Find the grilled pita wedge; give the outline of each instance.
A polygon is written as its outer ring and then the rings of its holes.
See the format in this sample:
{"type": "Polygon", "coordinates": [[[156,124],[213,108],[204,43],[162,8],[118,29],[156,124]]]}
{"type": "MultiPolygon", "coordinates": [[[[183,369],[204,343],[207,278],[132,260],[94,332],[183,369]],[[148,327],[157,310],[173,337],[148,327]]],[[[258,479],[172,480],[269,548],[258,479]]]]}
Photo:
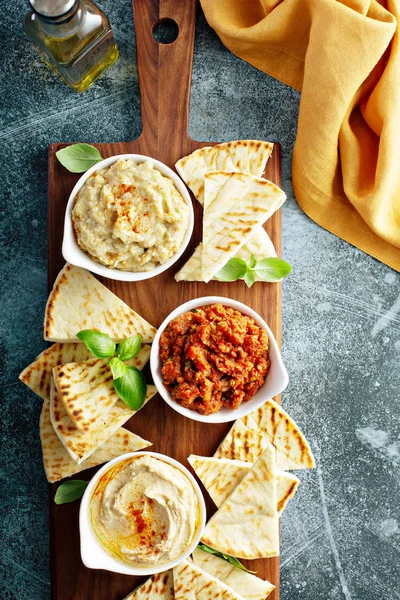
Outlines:
{"type": "MultiPolygon", "coordinates": [[[[192,455],[188,457],[188,461],[191,465],[217,507],[219,508],[222,504],[234,490],[243,478],[251,469],[252,465],[243,461],[224,459],[220,459],[213,457],[205,457],[192,455]]],[[[294,495],[300,482],[298,478],[293,474],[282,471],[276,473],[277,479],[277,503],[278,515],[281,515],[288,502],[294,495]]]]}
{"type": "Polygon", "coordinates": [[[261,177],[263,174],[268,160],[273,150],[273,143],[257,140],[240,140],[238,141],[231,141],[224,144],[220,144],[217,146],[224,146],[228,149],[233,162],[235,165],[237,170],[243,172],[251,174],[256,177],[261,177]]]}
{"type": "Polygon", "coordinates": [[[201,242],[196,248],[193,254],[177,273],[176,273],[174,277],[177,282],[182,281],[201,281],[202,273],[202,259],[203,243],[201,242]]]}
{"type": "Polygon", "coordinates": [[[202,271],[202,281],[209,282],[216,274],[238,251],[252,236],[256,227],[265,222],[282,205],[286,198],[285,194],[281,189],[271,182],[261,178],[256,178],[248,174],[237,172],[214,171],[206,174],[204,178],[205,184],[203,228],[202,271]]]}
{"type": "Polygon", "coordinates": [[[218,151],[217,147],[204,147],[179,160],[175,165],[176,170],[191,190],[198,201],[203,205],[204,203],[204,176],[206,172],[218,170],[221,171],[230,171],[232,172],[237,170],[230,156],[229,152],[225,149],[218,151]]]}
{"type": "Polygon", "coordinates": [[[279,517],[281,516],[288,503],[294,496],[300,483],[299,478],[293,474],[283,471],[277,471],[277,508],[279,517]]]}
{"type": "Polygon", "coordinates": [[[191,562],[184,560],[173,569],[175,600],[244,600],[243,596],[239,595],[234,590],[218,579],[191,562]]]}
{"type": "MultiPolygon", "coordinates": [[[[108,363],[108,359],[92,359],[90,360],[60,365],[53,369],[53,377],[56,389],[62,399],[67,412],[74,425],[83,432],[90,432],[98,429],[107,418],[107,414],[119,399],[114,387],[112,373],[108,363]]],[[[143,345],[138,355],[125,363],[142,370],[150,357],[150,346],[143,345]]]]}
{"type": "Polygon", "coordinates": [[[255,411],[244,417],[237,420],[215,453],[214,457],[233,459],[254,463],[270,442],[276,449],[277,469],[288,470],[315,468],[315,461],[310,446],[297,425],[279,405],[271,399],[255,411]]]}
{"type": "Polygon", "coordinates": [[[67,363],[84,361],[94,357],[83,343],[56,343],[51,346],[38,355],[34,362],[24,369],[18,377],[24,383],[36,394],[43,399],[50,399],[50,385],[52,378],[52,370],[55,366],[67,363]]]}
{"type": "Polygon", "coordinates": [[[250,573],[244,571],[232,565],[227,561],[219,557],[204,551],[197,547],[193,553],[193,560],[195,564],[229,586],[247,600],[265,600],[275,587],[275,586],[268,581],[263,580],[250,573]]]}
{"type": "Polygon", "coordinates": [[[134,434],[121,427],[116,433],[91,455],[89,459],[79,465],[71,459],[65,448],[54,431],[50,418],[50,402],[47,398],[44,402],[40,418],[40,436],[42,445],[43,461],[47,480],[52,483],[73,475],[84,470],[91,468],[106,462],[122,454],[135,451],[151,444],[150,442],[146,442],[134,434]]]}
{"type": "Polygon", "coordinates": [[[270,443],[264,452],[219,509],[207,523],[202,538],[202,542],[223,553],[240,558],[247,559],[265,558],[279,555],[279,520],[277,508],[277,486],[275,460],[275,449],[270,443]]]}
{"type": "Polygon", "coordinates": [[[116,341],[139,334],[144,342],[149,342],[153,340],[156,329],[152,326],[102,284],[85,269],[66,264],[58,276],[48,299],[45,312],[44,327],[44,340],[60,342],[79,341],[75,334],[84,329],[94,329],[107,334],[116,341]]]}
{"type": "MultiPolygon", "coordinates": [[[[277,255],[274,247],[268,235],[261,225],[256,227],[254,232],[250,239],[243,245],[235,255],[235,257],[243,259],[247,261],[252,254],[258,260],[267,257],[276,257],[277,255]]],[[[201,281],[202,273],[202,259],[203,243],[201,242],[197,247],[194,253],[180,270],[175,274],[175,281],[201,281]]],[[[213,280],[219,280],[215,276],[213,280]]]]}
{"type": "MultiPolygon", "coordinates": [[[[85,461],[103,444],[124,424],[136,413],[131,409],[119,399],[105,416],[103,422],[99,428],[89,432],[85,433],[79,430],[71,420],[59,395],[55,388],[54,383],[52,383],[50,402],[50,419],[55,432],[69,454],[71,458],[79,464],[85,461]]],[[[145,403],[153,397],[157,392],[156,386],[150,385],[147,388],[147,394],[145,403]]],[[[146,447],[150,444],[138,437],[136,450],[146,447]],[[145,445],[140,446],[141,442],[145,445]]]]}
{"type": "Polygon", "coordinates": [[[124,600],[174,600],[175,596],[174,593],[173,574],[172,569],[164,572],[154,575],[129,595],[124,598],[124,600]]]}
{"type": "Polygon", "coordinates": [[[175,166],[177,171],[201,204],[204,204],[204,176],[206,172],[213,171],[239,171],[261,177],[265,169],[266,164],[273,148],[273,144],[268,142],[249,140],[239,140],[218,144],[212,147],[208,146],[195,151],[191,154],[179,160],[175,166]]]}

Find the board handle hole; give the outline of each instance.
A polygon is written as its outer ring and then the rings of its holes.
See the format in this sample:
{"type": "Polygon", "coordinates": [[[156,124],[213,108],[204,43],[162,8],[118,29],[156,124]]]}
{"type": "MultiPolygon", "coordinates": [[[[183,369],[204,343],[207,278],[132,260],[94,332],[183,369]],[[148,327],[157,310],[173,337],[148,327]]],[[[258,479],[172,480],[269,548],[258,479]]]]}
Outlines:
{"type": "Polygon", "coordinates": [[[173,19],[169,18],[164,18],[157,21],[153,26],[152,32],[153,36],[158,43],[165,44],[169,44],[173,42],[177,39],[179,32],[179,28],[177,23],[173,19]]]}

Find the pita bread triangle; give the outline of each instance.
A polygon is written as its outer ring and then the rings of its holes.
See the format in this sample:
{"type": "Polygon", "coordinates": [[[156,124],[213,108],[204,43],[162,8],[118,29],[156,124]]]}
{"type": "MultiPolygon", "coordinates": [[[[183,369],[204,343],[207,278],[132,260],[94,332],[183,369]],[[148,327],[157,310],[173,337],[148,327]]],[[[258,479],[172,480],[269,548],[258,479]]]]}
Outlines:
{"type": "MultiPolygon", "coordinates": [[[[244,477],[251,470],[252,465],[243,461],[191,455],[187,458],[189,462],[209,494],[215,504],[219,508],[222,504],[233,491],[244,477]]],[[[282,471],[276,473],[277,479],[277,508],[280,517],[288,502],[294,495],[300,482],[298,478],[293,474],[282,471]]]]}
{"type": "Polygon", "coordinates": [[[277,471],[277,506],[279,518],[281,516],[288,503],[290,499],[294,497],[300,482],[299,478],[293,474],[283,471],[277,471]]]}
{"type": "Polygon", "coordinates": [[[205,174],[205,186],[203,228],[202,272],[202,281],[209,282],[216,274],[238,251],[252,236],[255,228],[265,222],[282,205],[286,198],[285,194],[281,189],[271,182],[261,178],[256,178],[248,174],[237,172],[230,172],[216,171],[205,174]]]}
{"type": "Polygon", "coordinates": [[[201,541],[207,545],[221,552],[238,558],[249,559],[264,558],[279,555],[279,520],[277,508],[275,453],[274,448],[270,443],[265,451],[218,510],[207,523],[201,541]]]}
{"type": "Polygon", "coordinates": [[[232,565],[226,560],[217,556],[204,551],[200,548],[196,548],[193,553],[193,560],[195,564],[229,586],[247,600],[265,600],[275,587],[270,581],[263,580],[250,573],[244,571],[232,565]]]}
{"type": "Polygon", "coordinates": [[[199,202],[204,205],[204,176],[206,172],[213,171],[239,171],[261,177],[265,169],[266,164],[273,148],[273,143],[253,140],[239,140],[218,144],[212,147],[209,146],[198,149],[191,154],[181,159],[175,164],[176,170],[191,190],[199,202]]]}
{"type": "Polygon", "coordinates": [[[26,385],[36,394],[43,399],[50,399],[50,385],[52,378],[52,370],[55,366],[67,363],[84,361],[93,358],[93,355],[83,343],[55,343],[38,355],[34,362],[24,369],[18,377],[26,385]]]}
{"type": "Polygon", "coordinates": [[[232,161],[235,165],[236,169],[241,172],[248,173],[256,177],[260,177],[263,175],[267,162],[273,151],[273,143],[256,140],[240,140],[238,141],[231,141],[224,144],[219,144],[219,146],[223,146],[229,151],[232,161]]]}
{"type": "MultiPolygon", "coordinates": [[[[95,359],[97,358],[77,363],[70,363],[56,366],[53,370],[53,377],[55,386],[63,402],[70,419],[77,428],[86,433],[98,429],[107,418],[107,414],[119,399],[114,387],[112,373],[108,363],[108,359],[95,359]]],[[[126,362],[127,365],[135,366],[142,371],[150,356],[150,346],[145,344],[136,357],[126,362]]]]}
{"type": "MultiPolygon", "coordinates": [[[[243,259],[247,261],[252,254],[258,260],[267,257],[276,257],[277,255],[274,247],[268,235],[261,225],[256,227],[251,237],[238,251],[234,256],[243,259]]],[[[175,274],[175,281],[201,281],[202,273],[202,259],[203,243],[201,242],[197,247],[194,253],[178,272],[175,274]]],[[[219,280],[215,276],[213,280],[219,280]]]]}
{"type": "MultiPolygon", "coordinates": [[[[113,435],[136,413],[131,409],[119,399],[106,415],[106,420],[98,429],[85,433],[79,430],[73,423],[70,418],[60,397],[53,384],[51,389],[50,402],[50,417],[53,428],[58,437],[72,459],[79,464],[85,461],[103,444],[113,435]]],[[[157,393],[157,389],[152,385],[147,386],[147,394],[145,403],[149,400],[157,393]]],[[[133,441],[137,437],[137,450],[144,448],[151,444],[134,435],[133,441]]]]}
{"type": "Polygon", "coordinates": [[[252,235],[240,249],[235,256],[243,259],[247,261],[252,254],[257,260],[268,257],[276,257],[277,255],[274,245],[262,225],[257,226],[252,235]]]}
{"type": "Polygon", "coordinates": [[[175,275],[174,277],[177,282],[182,281],[201,281],[202,273],[202,257],[203,243],[201,242],[196,248],[194,252],[188,260],[182,267],[175,275]]]}
{"type": "Polygon", "coordinates": [[[205,147],[195,151],[191,154],[179,160],[175,165],[176,170],[191,190],[198,201],[203,205],[204,203],[204,176],[206,172],[218,170],[225,171],[235,171],[237,170],[232,160],[229,152],[225,149],[218,151],[218,147],[205,147]]]}
{"type": "Polygon", "coordinates": [[[175,600],[244,600],[244,598],[224,583],[191,562],[184,560],[176,566],[173,570],[175,600]]]}
{"type": "Polygon", "coordinates": [[[79,341],[75,334],[84,329],[94,329],[107,334],[116,341],[138,334],[142,337],[143,342],[149,342],[153,340],[156,329],[152,326],[108,289],[86,270],[67,263],[58,276],[48,299],[45,312],[44,327],[44,340],[60,342],[79,341]]]}
{"type": "Polygon", "coordinates": [[[218,459],[214,457],[206,457],[194,455],[190,455],[187,460],[190,464],[212,499],[215,504],[219,508],[222,504],[233,491],[246,474],[251,470],[252,465],[243,461],[224,459],[218,459]]]}
{"type": "MultiPolygon", "coordinates": [[[[69,455],[53,429],[50,418],[50,400],[44,400],[40,418],[40,435],[42,447],[43,459],[44,467],[47,479],[51,484],[64,478],[106,462],[122,454],[138,450],[138,437],[122,427],[94,453],[84,462],[79,465],[71,459],[69,455]]],[[[144,442],[147,446],[152,444],[141,439],[140,448],[144,442]]]]}
{"type": "Polygon", "coordinates": [[[241,460],[254,463],[270,442],[276,449],[276,459],[278,469],[287,470],[314,468],[315,464],[314,456],[306,439],[297,425],[290,417],[277,403],[270,399],[259,408],[243,418],[237,420],[213,456],[217,458],[225,458],[241,460]]]}
{"type": "Polygon", "coordinates": [[[174,593],[173,574],[172,569],[164,572],[154,575],[130,594],[123,599],[125,600],[174,600],[175,596],[174,593]]]}

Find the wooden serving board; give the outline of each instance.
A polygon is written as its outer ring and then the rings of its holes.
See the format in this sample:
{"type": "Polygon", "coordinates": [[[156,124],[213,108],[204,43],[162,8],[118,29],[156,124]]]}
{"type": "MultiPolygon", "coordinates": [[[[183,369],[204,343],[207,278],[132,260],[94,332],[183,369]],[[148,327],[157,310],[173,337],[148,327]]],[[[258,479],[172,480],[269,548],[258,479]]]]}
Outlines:
{"type": "MultiPolygon", "coordinates": [[[[143,129],[139,138],[131,142],[96,144],[104,158],[121,153],[140,153],[156,158],[173,168],[175,161],[197,149],[214,143],[193,141],[188,135],[189,101],[197,4],[196,0],[133,0],[137,46],[137,55],[143,129]],[[155,23],[170,17],[179,25],[179,36],[169,45],[157,43],[152,34],[155,23]]],[[[189,257],[201,238],[202,209],[197,201],[193,200],[195,212],[195,230],[189,247],[177,265],[160,275],[144,282],[130,283],[102,280],[111,290],[155,326],[159,325],[169,313],[179,305],[193,298],[211,295],[225,296],[241,301],[254,309],[266,320],[280,343],[281,337],[281,284],[257,283],[249,290],[243,281],[228,283],[175,283],[174,274],[189,257]]],[[[51,486],[50,503],[52,592],[53,600],[121,600],[144,579],[88,569],[83,566],[80,557],[78,521],[79,502],[58,506],[52,502],[57,485],[51,486]]],[[[185,418],[172,410],[158,395],[125,425],[139,435],[153,442],[152,450],[172,456],[188,467],[187,456],[192,453],[211,457],[232,424],[209,425],[185,418]]],[[[61,251],[65,207],[70,193],[78,177],[66,171],[57,161],[54,153],[67,144],[54,144],[49,147],[49,205],[48,214],[49,260],[48,281],[50,290],[64,262],[61,251]]],[[[272,582],[277,587],[268,599],[279,600],[279,558],[249,562],[259,576],[272,582]]],[[[281,255],[281,215],[279,210],[266,224],[266,229],[275,246],[277,253],[281,255]]],[[[265,176],[280,186],[280,146],[275,144],[274,151],[268,163],[265,176]]],[[[216,508],[203,488],[210,517],[216,508]]],[[[77,478],[90,478],[96,470],[92,469],[79,474],[77,478]]]]}

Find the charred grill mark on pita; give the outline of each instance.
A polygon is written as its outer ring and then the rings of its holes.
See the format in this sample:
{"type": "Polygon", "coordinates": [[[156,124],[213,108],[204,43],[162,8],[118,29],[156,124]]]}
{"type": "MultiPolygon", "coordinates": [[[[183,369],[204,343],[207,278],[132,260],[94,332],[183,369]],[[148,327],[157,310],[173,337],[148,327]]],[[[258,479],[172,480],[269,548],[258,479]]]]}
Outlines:
{"type": "Polygon", "coordinates": [[[288,490],[285,496],[279,501],[278,502],[278,511],[279,513],[283,509],[286,504],[287,500],[290,499],[296,490],[298,485],[298,481],[294,481],[288,490]]]}
{"type": "Polygon", "coordinates": [[[251,231],[251,227],[242,228],[238,227],[239,228],[233,228],[232,231],[235,231],[242,232],[244,235],[250,232],[251,231]]]}
{"type": "Polygon", "coordinates": [[[276,414],[276,410],[275,407],[272,407],[271,411],[271,415],[272,433],[272,444],[277,432],[277,426],[275,418],[276,414]]]}
{"type": "MultiPolygon", "coordinates": [[[[244,440],[243,447],[246,455],[250,454],[251,450],[250,448],[249,439],[247,435],[246,434],[243,436],[244,440]]],[[[240,431],[238,436],[240,440],[241,435],[241,432],[240,431]]]]}
{"type": "Polygon", "coordinates": [[[215,246],[217,249],[228,252],[234,247],[240,244],[240,242],[235,240],[232,240],[226,247],[222,247],[218,245],[215,246]]]}
{"type": "Polygon", "coordinates": [[[39,383],[39,389],[41,390],[48,395],[49,391],[49,384],[47,383],[47,379],[46,366],[48,365],[45,365],[43,371],[42,371],[39,383]]]}
{"type": "MultiPolygon", "coordinates": [[[[248,210],[252,210],[254,212],[265,213],[265,215],[268,211],[261,207],[253,206],[248,208],[250,209],[248,210]]],[[[258,221],[254,223],[255,224],[259,223],[258,222],[258,221]]]]}

